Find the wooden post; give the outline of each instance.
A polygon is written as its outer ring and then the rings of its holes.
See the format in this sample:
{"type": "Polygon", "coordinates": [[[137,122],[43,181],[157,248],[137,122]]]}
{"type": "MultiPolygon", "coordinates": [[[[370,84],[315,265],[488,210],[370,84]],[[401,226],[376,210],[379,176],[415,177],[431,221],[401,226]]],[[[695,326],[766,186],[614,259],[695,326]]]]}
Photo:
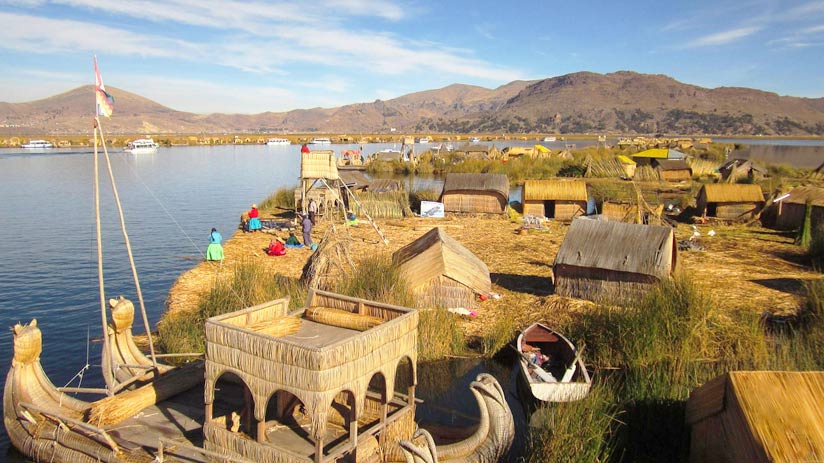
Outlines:
{"type": "Polygon", "coordinates": [[[258,443],[266,443],[266,420],[264,419],[262,420],[258,420],[257,425],[257,434],[256,439],[258,443]]]}
{"type": "Polygon", "coordinates": [[[315,457],[314,462],[317,463],[321,463],[323,460],[323,437],[319,437],[316,441],[315,446],[315,457]]]}
{"type": "Polygon", "coordinates": [[[413,384],[408,387],[408,393],[407,391],[408,397],[408,405],[413,405],[415,401],[415,385],[413,384]]]}
{"type": "Polygon", "coordinates": [[[388,413],[388,403],[385,397],[382,409],[381,422],[381,426],[380,442],[381,446],[384,446],[386,441],[386,428],[388,413]]]}
{"type": "Polygon", "coordinates": [[[356,402],[354,394],[351,394],[349,403],[350,407],[349,420],[350,418],[349,427],[350,438],[352,445],[352,451],[355,452],[357,448],[358,444],[358,424],[356,410],[356,402]]]}
{"type": "Polygon", "coordinates": [[[205,421],[208,422],[212,420],[213,418],[213,404],[214,403],[210,402],[205,404],[205,421]]]}

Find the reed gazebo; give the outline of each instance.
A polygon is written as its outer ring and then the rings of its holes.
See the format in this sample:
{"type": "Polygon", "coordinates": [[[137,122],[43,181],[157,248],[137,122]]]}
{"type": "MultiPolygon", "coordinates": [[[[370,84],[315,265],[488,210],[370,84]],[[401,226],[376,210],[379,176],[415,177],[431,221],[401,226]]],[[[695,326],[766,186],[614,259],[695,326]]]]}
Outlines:
{"type": "MultiPolygon", "coordinates": [[[[270,334],[260,328],[270,326],[287,317],[288,299],[283,299],[208,319],[205,326],[207,339],[204,438],[208,450],[227,452],[256,461],[332,461],[348,453],[361,453],[367,443],[386,445],[388,433],[393,441],[410,438],[414,428],[414,404],[416,376],[418,312],[410,309],[310,289],[305,307],[288,315],[299,319],[299,328],[293,332],[270,334]],[[214,410],[215,397],[221,390],[221,380],[244,385],[245,409],[239,410],[214,410]],[[342,314],[344,318],[367,318],[376,322],[359,328],[308,316],[320,310],[342,314]],[[395,392],[396,382],[406,385],[406,393],[395,392]],[[241,426],[245,432],[237,432],[241,426]]],[[[394,450],[382,447],[384,454],[394,450]]]]}

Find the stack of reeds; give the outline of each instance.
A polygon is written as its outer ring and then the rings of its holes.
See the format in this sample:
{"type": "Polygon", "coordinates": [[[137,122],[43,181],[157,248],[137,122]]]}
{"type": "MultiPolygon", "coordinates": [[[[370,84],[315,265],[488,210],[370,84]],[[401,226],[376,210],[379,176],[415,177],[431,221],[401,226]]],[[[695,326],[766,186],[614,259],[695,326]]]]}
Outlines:
{"type": "MultiPolygon", "coordinates": [[[[401,218],[412,215],[409,203],[409,198],[407,193],[403,191],[377,193],[367,192],[358,193],[357,197],[363,208],[372,218],[401,218]]],[[[359,209],[358,213],[363,213],[359,209]]]]}
{"type": "Polygon", "coordinates": [[[365,331],[381,324],[384,320],[379,317],[354,313],[344,310],[327,307],[310,307],[304,313],[304,317],[315,322],[359,331],[365,331]]]}
{"type": "Polygon", "coordinates": [[[620,178],[626,176],[626,173],[620,161],[616,158],[610,158],[601,160],[589,159],[585,176],[588,177],[613,178],[620,178]]]}
{"type": "Polygon", "coordinates": [[[639,181],[659,181],[660,179],[657,170],[650,166],[638,166],[635,172],[634,180],[639,181]]]}
{"type": "Polygon", "coordinates": [[[152,382],[142,387],[113,395],[92,403],[88,411],[87,420],[90,424],[100,427],[116,424],[135,415],[144,409],[189,389],[203,382],[204,378],[203,363],[196,363],[174,370],[161,376],[152,382]]]}
{"type": "Polygon", "coordinates": [[[301,325],[301,319],[296,316],[291,316],[261,321],[247,326],[248,329],[264,334],[275,337],[280,337],[292,334],[298,331],[301,325]]]}
{"type": "Polygon", "coordinates": [[[352,238],[342,234],[333,234],[326,236],[321,242],[318,248],[312,255],[303,268],[301,278],[301,282],[305,283],[309,288],[315,288],[323,290],[332,290],[335,286],[336,282],[355,272],[355,266],[350,253],[352,238]]]}

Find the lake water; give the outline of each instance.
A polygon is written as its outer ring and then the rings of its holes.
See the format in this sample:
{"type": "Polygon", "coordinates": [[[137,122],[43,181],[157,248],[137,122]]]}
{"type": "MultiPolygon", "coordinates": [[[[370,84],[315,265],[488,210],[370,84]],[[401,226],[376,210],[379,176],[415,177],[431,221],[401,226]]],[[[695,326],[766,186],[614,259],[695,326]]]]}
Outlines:
{"type": "MultiPolygon", "coordinates": [[[[37,318],[44,337],[42,364],[53,383],[65,386],[86,363],[86,339],[100,337],[92,179],[93,156],[87,149],[28,154],[6,149],[0,151],[0,254],[5,262],[0,268],[0,327],[37,318]]],[[[160,148],[156,154],[136,156],[117,151],[110,153],[151,326],[155,325],[164,311],[166,295],[177,277],[203,258],[210,229],[215,226],[227,239],[235,232],[240,214],[278,188],[296,184],[300,169],[299,146],[229,146],[160,148]]],[[[122,295],[136,299],[106,173],[101,173],[101,189],[107,298],[122,295]]],[[[456,378],[454,388],[437,392],[438,397],[429,397],[423,381],[418,392],[427,400],[458,404],[468,399],[470,411],[474,404],[466,386],[481,370],[491,370],[510,392],[515,390],[510,368],[491,361],[445,366],[448,376],[456,378]]],[[[81,384],[90,387],[99,386],[100,345],[90,344],[88,363],[93,366],[81,384]]],[[[12,356],[12,335],[8,330],[0,334],[0,374],[4,379],[12,356]]],[[[5,430],[0,429],[0,458],[19,459],[10,449],[5,430]]],[[[495,143],[499,149],[507,145],[531,146],[534,141],[495,143]]],[[[367,154],[394,145],[366,145],[367,154]]],[[[519,409],[513,392],[507,396],[517,415],[519,409]]],[[[355,149],[358,145],[332,145],[334,150],[355,149]]]]}

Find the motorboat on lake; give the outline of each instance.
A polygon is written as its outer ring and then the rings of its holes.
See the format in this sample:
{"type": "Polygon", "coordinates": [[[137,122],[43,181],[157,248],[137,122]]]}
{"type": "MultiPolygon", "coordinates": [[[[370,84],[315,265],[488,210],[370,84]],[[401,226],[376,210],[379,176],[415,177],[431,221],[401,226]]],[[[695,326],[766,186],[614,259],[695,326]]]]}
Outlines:
{"type": "Polygon", "coordinates": [[[556,137],[552,136],[548,136],[543,138],[543,142],[554,142],[558,139],[556,137]]]}
{"type": "Polygon", "coordinates": [[[28,149],[50,149],[55,146],[50,142],[45,140],[30,140],[29,143],[23,144],[22,143],[21,148],[28,149]]]}
{"type": "Polygon", "coordinates": [[[318,137],[320,138],[313,138],[310,142],[310,144],[331,144],[332,142],[330,138],[322,137],[318,137]]]}
{"type": "Polygon", "coordinates": [[[469,140],[470,143],[477,143],[481,142],[481,139],[478,137],[471,137],[469,140]]]}
{"type": "Polygon", "coordinates": [[[270,146],[281,145],[290,145],[291,143],[288,139],[284,138],[269,138],[266,143],[266,145],[270,146]]]}
{"type": "Polygon", "coordinates": [[[582,399],[588,395],[591,385],[591,379],[581,357],[582,351],[577,349],[567,338],[543,324],[534,323],[518,335],[516,347],[518,354],[516,360],[520,375],[528,387],[530,392],[535,399],[546,402],[568,402],[582,399]]]}
{"type": "Polygon", "coordinates": [[[150,138],[144,139],[137,139],[128,143],[124,150],[132,154],[151,154],[156,152],[159,145],[150,138]]]}

